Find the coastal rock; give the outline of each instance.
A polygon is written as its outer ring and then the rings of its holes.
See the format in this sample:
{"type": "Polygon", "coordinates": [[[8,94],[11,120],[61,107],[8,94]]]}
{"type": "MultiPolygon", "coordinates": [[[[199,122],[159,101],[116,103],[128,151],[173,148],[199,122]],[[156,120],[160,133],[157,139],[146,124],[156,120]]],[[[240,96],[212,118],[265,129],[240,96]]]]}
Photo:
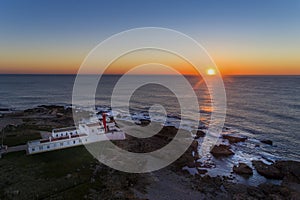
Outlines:
{"type": "Polygon", "coordinates": [[[206,174],[208,171],[209,170],[203,169],[198,169],[198,173],[201,174],[206,174]]]}
{"type": "Polygon", "coordinates": [[[140,119],[140,123],[142,123],[139,125],[144,126],[146,126],[150,124],[152,122],[150,120],[146,119],[140,119]]]}
{"type": "Polygon", "coordinates": [[[221,144],[217,146],[216,145],[212,148],[210,152],[213,156],[218,157],[223,156],[227,156],[234,155],[234,152],[230,150],[230,146],[222,144],[221,144]]]}
{"type": "Polygon", "coordinates": [[[255,160],[251,162],[259,174],[267,178],[274,179],[283,179],[284,176],[282,172],[276,167],[272,164],[273,165],[268,165],[261,161],[255,160]]]}
{"type": "Polygon", "coordinates": [[[195,140],[194,140],[191,145],[190,145],[193,150],[197,150],[198,148],[198,142],[195,140]]]}
{"type": "Polygon", "coordinates": [[[236,174],[247,175],[252,175],[253,173],[253,172],[252,168],[247,165],[244,163],[239,163],[238,166],[234,166],[233,169],[233,170],[236,174]]]}
{"type": "Polygon", "coordinates": [[[64,110],[65,109],[64,106],[54,105],[41,105],[37,107],[40,108],[44,108],[50,110],[64,110]]]}
{"type": "Polygon", "coordinates": [[[251,186],[247,188],[247,194],[251,196],[252,197],[259,199],[265,199],[266,197],[264,193],[256,187],[251,186]]]}
{"type": "Polygon", "coordinates": [[[262,143],[270,145],[273,145],[273,142],[270,140],[260,140],[261,142],[262,143]]]}
{"type": "Polygon", "coordinates": [[[230,144],[231,142],[231,144],[233,143],[244,142],[248,139],[245,137],[239,136],[235,136],[231,134],[226,134],[222,135],[223,138],[228,140],[230,144]]]}
{"type": "Polygon", "coordinates": [[[286,199],[299,199],[297,198],[292,198],[291,193],[291,192],[288,188],[280,186],[281,185],[275,185],[268,183],[262,183],[264,184],[260,184],[258,187],[265,195],[266,193],[266,198],[264,199],[273,199],[277,200],[286,199]]]}
{"type": "Polygon", "coordinates": [[[297,183],[300,187],[300,162],[294,161],[276,161],[273,165],[280,170],[282,174],[284,174],[283,184],[289,185],[291,183],[297,183]]]}
{"type": "Polygon", "coordinates": [[[40,113],[44,113],[46,109],[42,107],[35,107],[37,108],[28,109],[24,110],[24,114],[29,115],[40,113]]]}
{"type": "Polygon", "coordinates": [[[198,139],[205,136],[207,134],[205,132],[201,130],[197,130],[195,139],[198,139]]]}

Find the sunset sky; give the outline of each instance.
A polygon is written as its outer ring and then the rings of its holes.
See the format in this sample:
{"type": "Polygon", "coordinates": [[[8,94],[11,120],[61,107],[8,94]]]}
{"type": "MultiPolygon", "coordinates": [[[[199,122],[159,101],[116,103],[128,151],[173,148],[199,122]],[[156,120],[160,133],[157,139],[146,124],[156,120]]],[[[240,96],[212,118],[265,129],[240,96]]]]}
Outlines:
{"type": "MultiPolygon", "coordinates": [[[[203,45],[224,75],[237,74],[286,74],[293,75],[300,74],[300,0],[274,0],[216,1],[212,0],[178,1],[173,0],[153,1],[137,0],[103,1],[29,0],[0,0],[0,73],[32,73],[69,74],[76,73],[83,60],[90,50],[109,36],[128,29],[153,26],[174,29],[187,34],[203,45]]],[[[121,62],[111,73],[122,73],[124,67],[121,62]]],[[[179,60],[177,66],[181,65],[179,60]]]]}

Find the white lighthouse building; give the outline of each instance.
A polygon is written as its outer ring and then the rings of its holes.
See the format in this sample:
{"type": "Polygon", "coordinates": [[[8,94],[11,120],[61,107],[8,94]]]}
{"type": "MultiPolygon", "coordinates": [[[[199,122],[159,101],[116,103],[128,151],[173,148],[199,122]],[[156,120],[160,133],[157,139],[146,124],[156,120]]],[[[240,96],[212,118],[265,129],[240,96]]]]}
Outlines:
{"type": "Polygon", "coordinates": [[[120,129],[119,129],[114,121],[107,120],[105,112],[102,116],[102,121],[97,120],[97,121],[86,123],[79,124],[78,130],[76,127],[69,127],[65,128],[53,129],[51,134],[48,138],[37,140],[27,142],[27,154],[33,154],[45,152],[55,150],[77,146],[85,144],[91,143],[108,140],[122,140],[126,139],[125,133],[120,129]]]}

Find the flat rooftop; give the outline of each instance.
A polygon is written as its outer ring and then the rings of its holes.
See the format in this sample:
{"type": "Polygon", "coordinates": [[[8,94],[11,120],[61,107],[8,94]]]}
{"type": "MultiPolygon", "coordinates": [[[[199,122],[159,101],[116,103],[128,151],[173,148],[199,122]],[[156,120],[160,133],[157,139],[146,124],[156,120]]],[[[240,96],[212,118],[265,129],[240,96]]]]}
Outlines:
{"type": "Polygon", "coordinates": [[[62,128],[53,129],[53,132],[56,133],[70,131],[75,131],[76,129],[75,125],[74,127],[70,127],[62,128]]]}

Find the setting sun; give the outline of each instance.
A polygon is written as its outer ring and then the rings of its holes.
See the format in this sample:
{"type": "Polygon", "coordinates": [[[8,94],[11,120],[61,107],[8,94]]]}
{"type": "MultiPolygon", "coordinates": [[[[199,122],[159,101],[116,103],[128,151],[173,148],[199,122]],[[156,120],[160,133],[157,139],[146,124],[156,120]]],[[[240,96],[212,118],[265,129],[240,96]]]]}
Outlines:
{"type": "Polygon", "coordinates": [[[215,75],[216,73],[214,69],[211,68],[207,70],[207,75],[215,75]]]}

